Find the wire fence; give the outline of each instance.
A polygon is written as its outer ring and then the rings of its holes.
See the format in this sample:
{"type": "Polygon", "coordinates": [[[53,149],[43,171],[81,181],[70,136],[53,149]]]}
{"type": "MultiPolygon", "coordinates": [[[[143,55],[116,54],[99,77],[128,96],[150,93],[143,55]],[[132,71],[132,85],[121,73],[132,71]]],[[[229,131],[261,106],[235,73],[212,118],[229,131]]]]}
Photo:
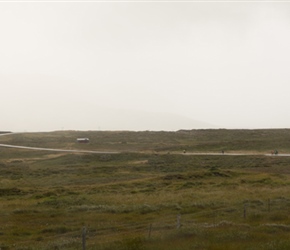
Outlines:
{"type": "MultiPolygon", "coordinates": [[[[167,211],[162,215],[162,208],[160,211],[148,210],[146,214],[154,213],[153,219],[144,218],[142,215],[138,214],[137,218],[132,221],[126,222],[123,218],[122,222],[113,220],[100,222],[95,221],[88,224],[83,228],[68,230],[54,235],[46,234],[39,236],[39,241],[47,241],[52,243],[62,240],[63,242],[70,241],[80,244],[82,241],[82,246],[88,245],[89,246],[94,243],[101,244],[105,244],[131,237],[140,237],[150,239],[158,238],[178,232],[178,230],[193,230],[203,228],[214,228],[223,225],[241,225],[253,222],[264,223],[274,223],[277,221],[283,224],[283,214],[286,218],[290,207],[290,199],[281,196],[273,199],[268,199],[250,198],[239,203],[233,204],[232,202],[224,201],[217,204],[199,204],[198,200],[190,202],[191,206],[189,213],[181,208],[176,207],[175,211],[167,211]],[[270,213],[272,218],[268,219],[270,213]]],[[[232,156],[224,155],[222,161],[218,158],[214,158],[210,156],[210,161],[205,157],[194,157],[194,164],[202,169],[210,170],[212,172],[205,172],[214,175],[226,175],[228,170],[240,163],[239,172],[243,167],[249,171],[255,171],[257,167],[263,167],[265,172],[269,169],[276,174],[275,166],[279,174],[289,171],[285,167],[281,173],[278,164],[289,165],[290,162],[288,157],[269,156],[247,157],[241,164],[236,157],[244,157],[242,156],[232,156]],[[219,169],[219,160],[224,165],[220,172],[214,169],[219,169]]],[[[201,173],[197,172],[185,172],[180,171],[180,173],[172,172],[165,172],[162,176],[163,180],[170,182],[171,175],[175,175],[176,180],[186,178],[194,180],[201,173]]],[[[109,208],[92,205],[92,211],[89,213],[110,213],[109,208]]],[[[38,185],[28,179],[23,179],[20,181],[37,190],[38,185]]],[[[136,211],[140,212],[142,208],[136,207],[128,212],[128,217],[133,217],[132,213],[136,211]]],[[[257,184],[267,185],[267,179],[261,179],[257,184]]],[[[74,205],[74,209],[84,209],[84,211],[78,210],[86,214],[86,207],[82,206],[78,208],[74,205]]],[[[124,208],[120,213],[127,213],[124,208]]],[[[18,244],[25,243],[24,240],[18,244]]],[[[179,169],[182,170],[182,163],[179,169]]],[[[187,168],[191,168],[190,163],[187,168]]],[[[167,162],[161,164],[167,165],[167,162]]],[[[160,164],[157,161],[156,165],[160,164]]],[[[169,161],[168,165],[172,164],[169,161]]]]}
{"type": "MultiPolygon", "coordinates": [[[[212,229],[220,227],[231,226],[248,227],[252,222],[256,222],[254,218],[259,217],[261,222],[255,225],[266,225],[279,226],[290,231],[290,225],[275,224],[272,218],[271,223],[273,224],[267,223],[260,217],[262,216],[266,217],[273,212],[283,213],[287,214],[287,212],[290,207],[290,199],[277,198],[272,200],[268,199],[263,201],[259,200],[250,200],[236,206],[231,206],[219,208],[215,208],[188,214],[177,213],[164,216],[161,215],[157,218],[151,221],[120,222],[112,221],[108,222],[96,223],[92,226],[86,226],[77,232],[69,232],[62,235],[61,238],[69,238],[80,244],[82,243],[83,249],[86,249],[86,245],[90,246],[94,244],[102,245],[111,244],[118,241],[129,238],[158,239],[178,233],[180,230],[185,231],[189,231],[212,229]]],[[[55,236],[50,238],[52,241],[58,238],[55,236]]]]}

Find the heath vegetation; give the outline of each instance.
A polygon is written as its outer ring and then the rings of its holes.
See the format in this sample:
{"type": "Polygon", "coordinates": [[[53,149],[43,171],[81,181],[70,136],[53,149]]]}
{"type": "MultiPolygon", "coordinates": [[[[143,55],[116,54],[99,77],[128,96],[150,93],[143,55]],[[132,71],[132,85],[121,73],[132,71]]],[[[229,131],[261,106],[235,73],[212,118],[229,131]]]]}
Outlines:
{"type": "Polygon", "coordinates": [[[280,130],[200,130],[169,132],[135,132],[121,131],[117,132],[95,131],[62,131],[46,133],[28,133],[0,136],[0,144],[6,144],[39,147],[120,152],[116,154],[97,154],[38,151],[0,147],[0,249],[82,249],[82,234],[85,227],[86,249],[140,249],[145,250],[178,249],[264,249],[290,249],[290,215],[290,157],[280,155],[290,153],[290,130],[280,130]],[[223,150],[227,152],[244,152],[250,155],[195,155],[190,153],[206,152],[219,153],[223,150]],[[91,143],[85,144],[75,143],[77,137],[88,137],[91,143]],[[264,155],[278,149],[279,155],[264,155]]]}

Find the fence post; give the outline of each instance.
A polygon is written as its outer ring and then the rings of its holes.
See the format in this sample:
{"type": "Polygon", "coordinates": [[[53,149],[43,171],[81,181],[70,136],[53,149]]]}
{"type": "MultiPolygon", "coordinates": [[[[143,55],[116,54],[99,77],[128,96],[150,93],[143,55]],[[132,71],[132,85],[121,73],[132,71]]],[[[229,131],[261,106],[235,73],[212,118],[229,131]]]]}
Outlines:
{"type": "Polygon", "coordinates": [[[177,216],[177,229],[179,229],[181,225],[181,216],[179,213],[177,216]]]}
{"type": "Polygon", "coordinates": [[[246,208],[246,204],[244,204],[244,211],[243,216],[244,214],[244,219],[246,219],[246,211],[247,213],[246,208]]]}
{"type": "Polygon", "coordinates": [[[213,225],[216,226],[217,224],[217,213],[219,212],[214,212],[213,215],[213,225]]]}
{"type": "Polygon", "coordinates": [[[82,230],[82,249],[85,250],[86,250],[86,227],[84,226],[82,230]]]}
{"type": "Polygon", "coordinates": [[[270,208],[271,202],[270,204],[270,199],[268,199],[268,212],[270,212],[270,208]]]}

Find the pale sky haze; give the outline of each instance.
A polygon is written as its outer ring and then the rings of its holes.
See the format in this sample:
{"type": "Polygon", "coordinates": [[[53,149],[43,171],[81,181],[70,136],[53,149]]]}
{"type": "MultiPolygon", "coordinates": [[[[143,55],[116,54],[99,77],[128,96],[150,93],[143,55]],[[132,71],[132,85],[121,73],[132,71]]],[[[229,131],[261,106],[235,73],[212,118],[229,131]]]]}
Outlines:
{"type": "Polygon", "coordinates": [[[168,130],[206,128],[290,128],[290,118],[288,110],[290,106],[290,2],[161,2],[51,2],[47,1],[39,2],[14,2],[0,1],[0,50],[1,122],[0,130],[21,131],[46,131],[66,129],[83,130],[168,130]]]}

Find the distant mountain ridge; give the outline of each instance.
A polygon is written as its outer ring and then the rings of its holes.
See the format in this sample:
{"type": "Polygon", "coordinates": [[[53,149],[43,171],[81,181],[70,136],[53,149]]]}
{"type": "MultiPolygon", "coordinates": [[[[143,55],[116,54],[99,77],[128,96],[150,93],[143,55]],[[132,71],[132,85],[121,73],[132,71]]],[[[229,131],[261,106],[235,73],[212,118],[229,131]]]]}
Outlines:
{"type": "MultiPolygon", "coordinates": [[[[159,112],[151,112],[130,110],[114,109],[107,109],[103,110],[101,109],[97,110],[91,110],[91,114],[95,114],[94,116],[83,118],[90,124],[95,124],[94,127],[90,127],[89,129],[110,130],[125,130],[142,131],[146,130],[159,131],[175,131],[183,129],[197,129],[216,128],[217,126],[201,121],[194,120],[181,115],[159,112]]],[[[83,123],[78,126],[84,128],[87,126],[83,123]]],[[[76,120],[75,123],[79,123],[76,120]]]]}

